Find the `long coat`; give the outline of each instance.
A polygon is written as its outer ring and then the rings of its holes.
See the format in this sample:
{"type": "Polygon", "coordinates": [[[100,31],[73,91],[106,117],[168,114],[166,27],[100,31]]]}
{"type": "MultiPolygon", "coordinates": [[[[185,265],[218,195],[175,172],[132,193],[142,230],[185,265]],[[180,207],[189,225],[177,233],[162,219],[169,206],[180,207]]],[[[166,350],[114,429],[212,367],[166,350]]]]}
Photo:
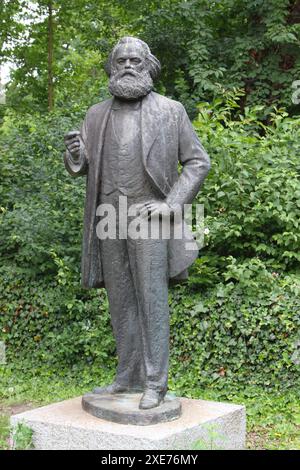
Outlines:
{"type": "MultiPolygon", "coordinates": [[[[184,108],[180,103],[153,92],[142,99],[141,112],[142,157],[146,173],[154,186],[169,205],[174,209],[183,208],[184,204],[191,204],[210,168],[210,161],[208,156],[195,133],[184,108]],[[178,175],[178,162],[182,163],[182,172],[178,175]]],[[[81,147],[79,159],[75,161],[67,150],[65,157],[65,164],[68,171],[72,176],[87,174],[87,182],[84,221],[84,230],[82,256],[82,286],[88,288],[104,287],[100,251],[100,244],[96,234],[96,211],[99,201],[101,178],[101,160],[105,131],[113,100],[112,98],[95,105],[88,110],[81,129],[81,147]]],[[[187,277],[187,269],[198,256],[198,249],[191,233],[186,229],[183,239],[171,239],[168,243],[169,280],[183,279],[187,277]],[[187,241],[189,245],[187,250],[187,241]]]]}

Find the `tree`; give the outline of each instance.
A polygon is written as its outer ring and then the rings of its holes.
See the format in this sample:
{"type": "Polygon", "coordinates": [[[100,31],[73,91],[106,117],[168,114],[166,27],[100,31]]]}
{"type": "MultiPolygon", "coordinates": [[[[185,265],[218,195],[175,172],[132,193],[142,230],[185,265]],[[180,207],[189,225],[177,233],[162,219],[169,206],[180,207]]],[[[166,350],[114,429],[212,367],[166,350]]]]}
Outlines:
{"type": "MultiPolygon", "coordinates": [[[[105,1],[66,0],[62,3],[55,0],[33,0],[30,4],[23,2],[20,11],[24,23],[19,39],[11,38],[10,55],[17,67],[12,74],[12,79],[8,92],[8,100],[11,106],[24,111],[36,109],[42,111],[53,110],[55,102],[60,106],[73,100],[79,88],[82,92],[82,96],[87,95],[93,100],[104,79],[103,65],[116,37],[120,37],[128,32],[123,25],[123,18],[117,1],[109,4],[105,1]]],[[[18,20],[15,15],[14,21],[18,20]]]]}
{"type": "MultiPolygon", "coordinates": [[[[240,103],[240,112],[248,105],[259,104],[265,106],[261,114],[262,119],[267,119],[273,107],[285,106],[291,113],[299,112],[299,106],[295,108],[291,101],[291,88],[293,81],[300,77],[300,0],[270,0],[266,2],[262,0],[224,0],[216,2],[209,0],[165,0],[160,2],[147,1],[139,10],[140,16],[136,17],[134,26],[151,46],[153,50],[161,60],[163,65],[161,86],[165,93],[183,101],[192,115],[196,114],[196,105],[201,101],[210,101],[216,97],[222,97],[225,89],[230,90],[237,88],[244,90],[245,94],[240,103]]],[[[137,7],[137,2],[125,2],[126,10],[134,15],[133,9],[137,7]]]]}
{"type": "Polygon", "coordinates": [[[4,49],[4,54],[12,57],[17,67],[8,91],[8,102],[17,109],[46,111],[53,108],[54,96],[56,105],[61,107],[72,101],[80,100],[75,90],[80,89],[81,101],[84,97],[86,103],[95,101],[100,87],[103,96],[106,81],[102,69],[109,51],[116,40],[124,34],[135,35],[147,41],[162,63],[162,74],[157,90],[184,103],[192,117],[197,114],[197,104],[201,101],[210,101],[217,97],[222,97],[225,91],[237,88],[245,91],[238,112],[243,112],[248,105],[262,104],[261,119],[267,121],[274,106],[284,106],[293,114],[299,112],[299,106],[293,106],[291,99],[293,81],[300,77],[300,50],[299,46],[300,26],[300,0],[247,0],[224,0],[216,2],[209,0],[146,0],[102,1],[68,0],[61,2],[54,0],[34,0],[30,2],[15,0],[11,2],[4,1],[2,6],[3,18],[0,40],[8,45],[4,49]]]}
{"type": "Polygon", "coordinates": [[[54,105],[54,94],[53,73],[53,45],[54,39],[53,34],[54,36],[53,7],[53,1],[49,0],[48,3],[48,60],[48,110],[52,112],[54,105]]]}

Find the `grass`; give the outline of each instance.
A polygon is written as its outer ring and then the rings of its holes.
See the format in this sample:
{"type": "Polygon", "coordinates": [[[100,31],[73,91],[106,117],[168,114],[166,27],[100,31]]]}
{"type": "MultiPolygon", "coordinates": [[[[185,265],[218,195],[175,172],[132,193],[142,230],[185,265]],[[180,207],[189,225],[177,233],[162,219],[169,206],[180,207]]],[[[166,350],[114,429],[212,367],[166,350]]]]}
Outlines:
{"type": "MultiPolygon", "coordinates": [[[[291,408],[285,409],[280,402],[280,398],[274,397],[273,401],[274,403],[274,409],[271,411],[263,408],[263,403],[261,412],[259,415],[255,414],[252,417],[248,426],[247,441],[247,448],[255,450],[261,449],[276,450],[300,450],[300,408],[299,403],[294,405],[290,404],[291,408]],[[292,410],[295,410],[295,415],[291,416],[292,410]]],[[[284,396],[281,402],[285,403],[284,396]]],[[[249,407],[249,413],[253,410],[249,407]]]]}
{"type": "MultiPolygon", "coordinates": [[[[261,450],[265,449],[280,450],[294,449],[300,451],[300,392],[298,388],[282,391],[268,391],[252,386],[238,392],[234,389],[221,392],[214,389],[201,390],[197,389],[185,391],[184,395],[193,398],[198,398],[219,401],[226,401],[245,405],[247,413],[247,449],[261,450]]],[[[40,370],[38,375],[22,375],[21,369],[17,371],[7,371],[2,375],[3,379],[0,383],[0,450],[9,448],[9,416],[27,409],[77,396],[91,390],[94,385],[100,385],[112,379],[112,373],[104,370],[99,376],[99,380],[95,382],[95,371],[87,369],[75,374],[61,371],[59,374],[45,369],[40,370]]]]}
{"type": "Polygon", "coordinates": [[[10,429],[9,422],[9,418],[8,414],[3,411],[0,415],[0,450],[4,450],[9,448],[9,439],[10,429]]]}

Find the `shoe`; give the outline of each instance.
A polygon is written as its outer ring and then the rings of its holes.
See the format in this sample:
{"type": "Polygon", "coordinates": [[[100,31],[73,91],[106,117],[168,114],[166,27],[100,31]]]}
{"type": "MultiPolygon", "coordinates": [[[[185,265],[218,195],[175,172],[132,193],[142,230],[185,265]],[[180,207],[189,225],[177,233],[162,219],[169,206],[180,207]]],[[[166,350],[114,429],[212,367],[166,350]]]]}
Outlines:
{"type": "Polygon", "coordinates": [[[140,401],[139,408],[142,409],[149,409],[157,407],[163,401],[164,395],[163,393],[152,389],[147,389],[144,393],[140,401]]]}
{"type": "Polygon", "coordinates": [[[115,394],[128,392],[128,387],[126,387],[115,382],[113,382],[113,383],[106,386],[101,387],[97,387],[93,389],[92,393],[97,394],[115,394]]]}

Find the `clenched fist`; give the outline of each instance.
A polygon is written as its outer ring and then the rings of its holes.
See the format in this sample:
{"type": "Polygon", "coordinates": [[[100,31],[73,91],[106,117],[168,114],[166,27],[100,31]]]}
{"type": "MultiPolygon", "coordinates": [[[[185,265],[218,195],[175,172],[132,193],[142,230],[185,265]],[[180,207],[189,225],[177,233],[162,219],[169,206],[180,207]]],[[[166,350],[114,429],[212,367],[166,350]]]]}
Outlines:
{"type": "Polygon", "coordinates": [[[65,144],[68,150],[75,159],[78,159],[80,155],[80,132],[78,131],[72,131],[68,133],[67,133],[64,138],[65,144]]]}

